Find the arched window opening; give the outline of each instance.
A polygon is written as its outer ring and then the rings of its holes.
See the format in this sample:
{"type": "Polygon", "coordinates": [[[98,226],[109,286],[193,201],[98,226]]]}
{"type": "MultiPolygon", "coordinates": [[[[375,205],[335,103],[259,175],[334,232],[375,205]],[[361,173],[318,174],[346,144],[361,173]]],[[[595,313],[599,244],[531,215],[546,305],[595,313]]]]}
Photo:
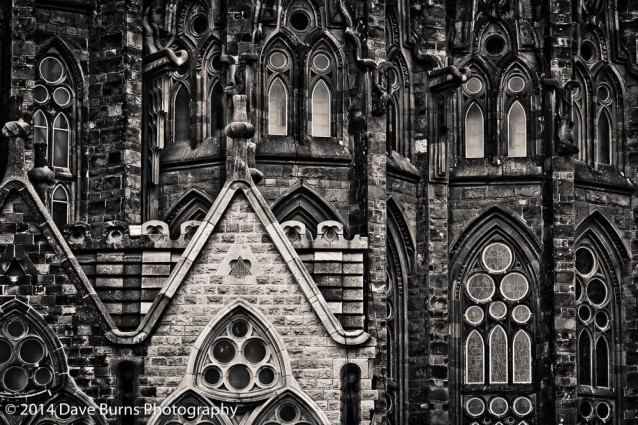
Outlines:
{"type": "Polygon", "coordinates": [[[67,191],[59,184],[53,191],[51,207],[52,218],[55,223],[60,229],[69,222],[69,197],[67,191]]]}
{"type": "Polygon", "coordinates": [[[211,126],[211,137],[216,137],[220,138],[224,135],[226,124],[226,115],[227,111],[226,104],[226,99],[220,83],[216,83],[211,90],[210,102],[211,126]]]}
{"type": "Polygon", "coordinates": [[[187,88],[181,84],[174,98],[173,110],[174,130],[174,136],[173,140],[176,142],[181,142],[190,140],[190,97],[187,88]]]}
{"type": "Polygon", "coordinates": [[[510,108],[508,114],[508,157],[523,157],[527,156],[526,112],[520,102],[515,101],[510,108]]]}
{"type": "Polygon", "coordinates": [[[490,360],[490,384],[508,384],[508,349],[507,336],[504,330],[501,326],[496,326],[492,331],[489,338],[490,360]]]}
{"type": "Polygon", "coordinates": [[[482,158],[485,156],[484,135],[484,118],[482,110],[476,103],[472,103],[466,112],[465,123],[465,154],[466,158],[482,158]]]}
{"type": "Polygon", "coordinates": [[[288,107],[288,94],[286,88],[281,79],[276,78],[271,85],[268,96],[268,133],[271,135],[287,135],[288,107]]]}
{"type": "Polygon", "coordinates": [[[70,129],[68,120],[64,114],[60,113],[54,120],[53,129],[52,163],[53,167],[69,168],[69,157],[70,135],[70,129]]]}
{"type": "Polygon", "coordinates": [[[393,102],[389,102],[387,106],[386,129],[386,149],[387,153],[391,153],[392,151],[397,150],[397,123],[396,110],[395,106],[393,102]]]}
{"type": "Polygon", "coordinates": [[[598,122],[597,158],[596,159],[599,164],[611,164],[611,151],[612,129],[608,115],[606,112],[601,112],[598,122]]]}
{"type": "Polygon", "coordinates": [[[485,380],[484,372],[485,368],[484,362],[485,358],[485,351],[483,338],[481,336],[476,330],[473,330],[467,338],[465,354],[466,360],[466,384],[484,384],[485,380]]]}
{"type": "Polygon", "coordinates": [[[360,369],[357,365],[349,363],[344,366],[341,370],[341,425],[359,425],[360,421],[360,402],[361,398],[360,394],[361,386],[360,387],[361,373],[360,369]]]}
{"type": "Polygon", "coordinates": [[[588,333],[583,331],[580,336],[578,347],[578,357],[579,383],[583,385],[592,385],[591,375],[592,347],[591,338],[588,333]]]}
{"type": "Polygon", "coordinates": [[[582,118],[580,110],[576,106],[572,110],[573,127],[572,132],[574,140],[574,144],[578,147],[579,151],[578,155],[578,159],[585,161],[586,159],[586,140],[585,133],[581,134],[582,124],[582,118]]]}
{"type": "Polygon", "coordinates": [[[609,387],[610,385],[609,370],[610,372],[609,363],[609,351],[606,339],[601,336],[598,340],[596,344],[596,387],[609,387]]]}
{"type": "Polygon", "coordinates": [[[530,337],[525,331],[519,330],[516,334],[513,341],[512,355],[513,359],[513,383],[532,383],[532,375],[531,352],[532,350],[530,337]]]}
{"type": "Polygon", "coordinates": [[[138,373],[136,365],[132,362],[128,361],[123,361],[118,366],[118,382],[120,406],[123,408],[120,416],[121,420],[121,425],[134,425],[136,422],[135,407],[137,402],[138,382],[138,373]]]}
{"type": "Polygon", "coordinates": [[[312,136],[317,137],[331,137],[331,94],[327,85],[323,80],[319,80],[315,85],[312,91],[312,136]]]}
{"type": "Polygon", "coordinates": [[[41,143],[48,144],[48,122],[44,113],[39,109],[34,115],[33,121],[34,123],[34,143],[41,143]]]}

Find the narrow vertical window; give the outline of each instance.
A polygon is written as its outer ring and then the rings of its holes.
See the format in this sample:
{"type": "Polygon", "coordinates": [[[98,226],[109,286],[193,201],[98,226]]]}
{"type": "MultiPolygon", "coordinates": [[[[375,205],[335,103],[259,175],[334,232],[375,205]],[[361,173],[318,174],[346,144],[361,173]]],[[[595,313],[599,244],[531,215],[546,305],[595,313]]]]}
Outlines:
{"type": "Polygon", "coordinates": [[[281,80],[277,77],[271,85],[268,95],[268,133],[271,135],[287,135],[288,105],[288,95],[285,86],[281,80]]]}
{"type": "Polygon", "coordinates": [[[38,110],[34,115],[34,120],[33,118],[34,126],[34,143],[41,143],[48,144],[48,123],[46,117],[42,111],[38,110]]]}
{"type": "Polygon", "coordinates": [[[224,133],[226,124],[226,105],[224,93],[220,83],[216,83],[211,90],[210,104],[211,110],[210,112],[211,116],[211,137],[222,137],[224,133]]]}
{"type": "Polygon", "coordinates": [[[468,335],[466,343],[466,384],[483,384],[485,381],[484,372],[485,368],[484,363],[485,359],[484,350],[484,341],[480,334],[475,330],[468,335]]]}
{"type": "Polygon", "coordinates": [[[312,136],[317,137],[330,137],[331,133],[330,118],[331,109],[330,107],[331,97],[329,89],[325,82],[323,80],[319,80],[314,87],[312,93],[312,136]]]}
{"type": "Polygon", "coordinates": [[[578,155],[578,159],[585,161],[586,159],[586,154],[585,137],[581,133],[582,119],[581,114],[578,108],[574,106],[572,111],[573,123],[573,127],[572,132],[574,140],[574,144],[578,147],[579,151],[578,155]]]}
{"type": "Polygon", "coordinates": [[[581,385],[592,385],[591,360],[592,343],[590,335],[587,332],[583,331],[580,335],[578,346],[578,380],[581,385]]]}
{"type": "Polygon", "coordinates": [[[466,158],[483,158],[485,154],[484,149],[484,119],[483,114],[479,106],[475,102],[467,109],[465,120],[465,154],[466,158]]]}
{"type": "Polygon", "coordinates": [[[523,157],[527,156],[527,146],[526,123],[526,114],[524,109],[520,102],[515,101],[510,108],[508,114],[508,157],[523,157]]]}
{"type": "Polygon", "coordinates": [[[54,119],[53,130],[52,163],[53,167],[69,168],[69,150],[70,132],[69,123],[65,115],[60,114],[54,119]]]}
{"type": "Polygon", "coordinates": [[[120,416],[121,418],[121,425],[133,425],[136,421],[135,408],[137,400],[137,368],[135,364],[129,361],[124,361],[119,364],[118,369],[119,392],[120,406],[123,408],[120,416]]]}
{"type": "Polygon", "coordinates": [[[342,381],[341,386],[341,425],[359,425],[360,421],[360,386],[361,372],[358,366],[350,363],[345,365],[341,370],[341,377],[342,381]]]}
{"type": "Polygon", "coordinates": [[[596,344],[596,387],[609,387],[610,382],[609,375],[609,352],[607,342],[604,337],[599,337],[599,338],[596,344]]]}
{"type": "Polygon", "coordinates": [[[389,153],[397,149],[396,132],[396,124],[397,124],[395,107],[393,102],[389,102],[387,106],[386,129],[386,151],[389,153]]]}
{"type": "Polygon", "coordinates": [[[489,338],[490,360],[490,383],[493,384],[501,383],[506,384],[508,383],[508,355],[507,336],[504,330],[501,326],[496,326],[490,334],[489,338]]]}
{"type": "Polygon", "coordinates": [[[178,142],[190,140],[190,97],[187,88],[181,84],[175,96],[173,108],[174,141],[178,142]]]}
{"type": "Polygon", "coordinates": [[[69,222],[69,198],[68,194],[64,188],[59,185],[54,189],[52,197],[51,211],[53,220],[60,229],[69,222]]]}
{"type": "Polygon", "coordinates": [[[513,360],[513,383],[532,383],[531,352],[532,349],[530,337],[525,331],[519,330],[514,337],[513,342],[512,354],[513,360]]]}
{"type": "Polygon", "coordinates": [[[611,143],[611,127],[610,123],[609,118],[606,112],[602,112],[599,119],[598,124],[597,158],[597,162],[601,164],[611,164],[611,152],[610,147],[611,143]]]}

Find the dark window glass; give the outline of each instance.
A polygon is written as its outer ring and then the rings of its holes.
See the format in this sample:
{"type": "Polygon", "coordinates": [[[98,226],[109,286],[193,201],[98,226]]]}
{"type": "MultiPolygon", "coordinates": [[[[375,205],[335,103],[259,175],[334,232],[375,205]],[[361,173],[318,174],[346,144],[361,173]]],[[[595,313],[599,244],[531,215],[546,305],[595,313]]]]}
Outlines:
{"type": "Polygon", "coordinates": [[[222,137],[224,133],[226,124],[226,109],[224,93],[222,89],[221,84],[217,83],[213,87],[211,94],[211,132],[212,137],[222,137]]]}
{"type": "Polygon", "coordinates": [[[600,117],[598,124],[598,141],[597,158],[597,162],[601,164],[611,164],[610,146],[611,138],[611,128],[609,120],[607,114],[603,112],[600,117]]]}
{"type": "Polygon", "coordinates": [[[185,86],[182,85],[179,89],[175,97],[174,106],[174,140],[178,142],[183,141],[188,141],[190,138],[190,97],[188,91],[185,86]]]}
{"type": "Polygon", "coordinates": [[[602,337],[600,337],[597,342],[596,347],[596,385],[599,387],[609,387],[609,355],[608,348],[606,340],[602,337]]]}
{"type": "Polygon", "coordinates": [[[591,374],[591,350],[592,348],[591,339],[588,333],[582,332],[579,339],[578,350],[578,357],[579,383],[582,385],[592,385],[591,374]]]}

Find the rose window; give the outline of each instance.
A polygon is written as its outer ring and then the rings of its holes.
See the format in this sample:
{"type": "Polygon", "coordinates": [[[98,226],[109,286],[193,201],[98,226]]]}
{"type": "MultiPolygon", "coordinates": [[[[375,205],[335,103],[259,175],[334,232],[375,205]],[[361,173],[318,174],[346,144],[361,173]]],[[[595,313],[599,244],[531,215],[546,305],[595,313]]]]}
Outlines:
{"type": "Polygon", "coordinates": [[[234,317],[223,325],[221,329],[202,352],[197,380],[200,387],[215,393],[238,393],[270,391],[280,383],[281,373],[280,361],[277,356],[277,352],[259,327],[251,322],[249,318],[243,315],[234,317]]]}

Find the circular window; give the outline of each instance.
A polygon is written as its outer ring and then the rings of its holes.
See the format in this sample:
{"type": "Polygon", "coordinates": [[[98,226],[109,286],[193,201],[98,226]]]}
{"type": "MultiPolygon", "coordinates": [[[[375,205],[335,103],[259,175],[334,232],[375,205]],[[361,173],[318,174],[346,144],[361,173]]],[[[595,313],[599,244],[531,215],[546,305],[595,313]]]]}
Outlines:
{"type": "Polygon", "coordinates": [[[234,322],[233,323],[231,327],[231,332],[235,337],[242,338],[246,336],[249,330],[247,322],[243,320],[238,320],[234,322]]]}
{"type": "Polygon", "coordinates": [[[55,101],[58,105],[63,107],[68,105],[70,103],[71,99],[71,94],[69,90],[67,88],[63,87],[59,87],[53,92],[53,97],[55,101]]]}
{"type": "Polygon", "coordinates": [[[592,279],[587,286],[587,295],[590,301],[594,304],[598,305],[602,305],[606,301],[607,295],[607,287],[604,282],[599,279],[592,279]]]}
{"type": "Polygon", "coordinates": [[[221,55],[216,55],[212,58],[211,62],[211,66],[213,70],[213,71],[218,72],[222,69],[221,55]]]}
{"type": "Polygon", "coordinates": [[[593,414],[593,406],[589,400],[585,400],[583,401],[582,401],[579,407],[579,414],[586,419],[590,419],[593,414]]]}
{"type": "Polygon", "coordinates": [[[509,407],[507,400],[502,397],[495,397],[490,401],[489,405],[489,409],[492,414],[496,416],[502,416],[506,414],[509,407]]]}
{"type": "Polygon", "coordinates": [[[40,367],[35,371],[33,375],[33,379],[36,384],[40,386],[46,386],[51,382],[53,378],[53,374],[50,368],[44,367],[40,367]]]}
{"type": "Polygon", "coordinates": [[[319,71],[324,71],[328,69],[330,65],[330,61],[329,57],[325,54],[321,53],[319,53],[314,56],[313,61],[313,66],[319,71]]]}
{"type": "Polygon", "coordinates": [[[492,303],[491,303],[489,307],[489,313],[493,318],[498,320],[502,319],[506,316],[507,312],[507,306],[501,301],[497,301],[492,303]]]}
{"type": "Polygon", "coordinates": [[[512,406],[515,414],[521,417],[528,415],[532,411],[533,407],[532,403],[530,399],[526,397],[520,397],[515,399],[512,406]]]}
{"type": "Polygon", "coordinates": [[[610,97],[610,93],[608,87],[607,87],[603,85],[598,88],[597,92],[597,96],[600,101],[604,102],[608,101],[610,97]]]}
{"type": "Polygon", "coordinates": [[[599,419],[603,420],[604,421],[610,418],[611,413],[611,409],[610,405],[606,402],[601,402],[597,404],[596,409],[596,413],[599,419]]]}
{"type": "Polygon", "coordinates": [[[251,373],[247,366],[241,364],[232,366],[228,371],[228,377],[227,375],[228,382],[232,388],[238,390],[242,390],[248,387],[250,383],[251,379],[251,373]]]}
{"type": "Polygon", "coordinates": [[[244,357],[251,363],[259,363],[265,359],[266,355],[266,348],[265,344],[261,341],[257,339],[254,339],[247,342],[244,347],[244,357]]]}
{"type": "Polygon", "coordinates": [[[470,416],[477,417],[483,414],[485,410],[485,405],[484,401],[480,398],[476,397],[471,397],[473,398],[468,399],[465,406],[467,412],[470,416]]]}
{"type": "Polygon", "coordinates": [[[14,366],[7,369],[4,375],[3,380],[4,385],[8,390],[16,392],[21,391],[25,389],[28,383],[28,375],[25,369],[21,367],[14,366]]]}
{"type": "Polygon", "coordinates": [[[472,276],[468,281],[466,287],[467,293],[475,302],[484,302],[489,301],[494,294],[495,290],[495,285],[493,280],[488,274],[480,273],[472,276]]]}
{"type": "Polygon", "coordinates": [[[310,23],[310,19],[308,15],[301,11],[296,11],[291,14],[290,19],[290,23],[293,28],[299,31],[305,30],[309,27],[310,23]]]}
{"type": "Polygon", "coordinates": [[[471,325],[475,326],[479,324],[483,321],[484,317],[484,312],[482,308],[478,306],[470,306],[465,313],[465,318],[467,322],[471,325]]]}
{"type": "Polygon", "coordinates": [[[576,270],[581,274],[587,276],[591,274],[594,270],[595,263],[594,259],[594,255],[589,249],[585,248],[578,248],[576,251],[576,270]]]}
{"type": "Polygon", "coordinates": [[[485,49],[488,54],[493,55],[498,55],[502,53],[505,49],[505,40],[501,36],[495,35],[491,35],[486,39],[485,44],[485,49]]]}
{"type": "Polygon", "coordinates": [[[591,41],[587,40],[584,40],[580,47],[580,54],[582,58],[586,61],[592,61],[595,59],[596,55],[596,49],[594,45],[591,41]]]}
{"type": "Polygon", "coordinates": [[[522,274],[518,273],[510,273],[503,278],[500,289],[502,295],[508,300],[512,301],[516,301],[520,300],[526,296],[528,292],[529,288],[529,284],[526,278],[522,274]]]}
{"type": "Polygon", "coordinates": [[[36,85],[33,92],[33,96],[35,101],[39,103],[42,103],[47,101],[49,97],[49,94],[47,88],[42,85],[36,85]]]}
{"type": "Polygon", "coordinates": [[[221,363],[228,363],[235,358],[236,350],[234,346],[231,341],[227,340],[221,340],[216,342],[213,348],[213,358],[221,363]]]}
{"type": "Polygon", "coordinates": [[[207,385],[215,386],[219,384],[221,380],[221,371],[218,367],[214,366],[209,366],[204,370],[203,375],[204,380],[207,385]]]}
{"type": "Polygon", "coordinates": [[[41,62],[39,68],[41,77],[48,83],[53,84],[60,82],[64,76],[64,68],[61,62],[57,58],[51,57],[45,57],[41,62]]]}
{"type": "Polygon", "coordinates": [[[592,311],[590,307],[587,305],[583,304],[579,306],[578,311],[578,318],[584,323],[586,323],[590,321],[592,317],[592,311]]]}
{"type": "Polygon", "coordinates": [[[198,35],[200,35],[204,33],[208,28],[208,21],[207,16],[199,14],[201,15],[196,15],[192,20],[192,28],[194,33],[198,35]]]}
{"type": "Polygon", "coordinates": [[[0,340],[0,364],[3,364],[10,360],[13,351],[12,346],[9,342],[4,340],[0,340]]]}
{"type": "Polygon", "coordinates": [[[511,249],[503,243],[496,242],[489,245],[484,249],[482,257],[483,263],[488,270],[492,272],[499,273],[505,271],[511,264],[513,259],[511,249]]]}
{"type": "Polygon", "coordinates": [[[273,368],[271,367],[268,366],[264,367],[259,370],[257,375],[259,383],[265,386],[267,386],[273,384],[275,380],[275,372],[273,368]]]}
{"type": "Polygon", "coordinates": [[[183,412],[180,416],[183,421],[191,422],[196,420],[198,417],[198,410],[199,410],[197,405],[190,403],[182,406],[181,405],[178,411],[183,412]]]}
{"type": "Polygon", "coordinates": [[[44,347],[42,343],[38,340],[34,338],[28,338],[23,341],[19,350],[20,358],[26,363],[31,363],[33,364],[39,362],[44,356],[44,347]]]}
{"type": "Polygon", "coordinates": [[[483,88],[483,82],[477,77],[471,77],[465,84],[465,90],[470,94],[476,94],[480,92],[483,88]]]}
{"type": "Polygon", "coordinates": [[[285,67],[287,63],[287,58],[285,54],[279,51],[276,51],[271,54],[270,59],[270,64],[273,68],[277,69],[281,69],[285,67]]]}
{"type": "Polygon", "coordinates": [[[512,317],[514,321],[520,324],[527,323],[531,317],[531,311],[528,306],[524,305],[519,305],[513,308],[512,317]]]}
{"type": "Polygon", "coordinates": [[[9,336],[16,339],[21,337],[27,332],[26,328],[22,322],[18,320],[12,320],[12,321],[8,323],[6,330],[9,336]]]}
{"type": "Polygon", "coordinates": [[[396,69],[395,68],[391,68],[389,71],[389,80],[390,84],[394,87],[398,87],[399,85],[399,77],[396,69]]]}
{"type": "Polygon", "coordinates": [[[609,314],[605,311],[598,311],[595,316],[595,320],[596,326],[603,331],[609,328],[610,320],[609,314]]]}
{"type": "Polygon", "coordinates": [[[513,76],[508,82],[508,86],[511,91],[517,93],[522,91],[525,87],[525,80],[519,76],[513,76]]]}
{"type": "Polygon", "coordinates": [[[297,417],[297,411],[293,405],[289,404],[285,404],[279,408],[279,416],[282,421],[288,423],[294,421],[297,417]]]}

